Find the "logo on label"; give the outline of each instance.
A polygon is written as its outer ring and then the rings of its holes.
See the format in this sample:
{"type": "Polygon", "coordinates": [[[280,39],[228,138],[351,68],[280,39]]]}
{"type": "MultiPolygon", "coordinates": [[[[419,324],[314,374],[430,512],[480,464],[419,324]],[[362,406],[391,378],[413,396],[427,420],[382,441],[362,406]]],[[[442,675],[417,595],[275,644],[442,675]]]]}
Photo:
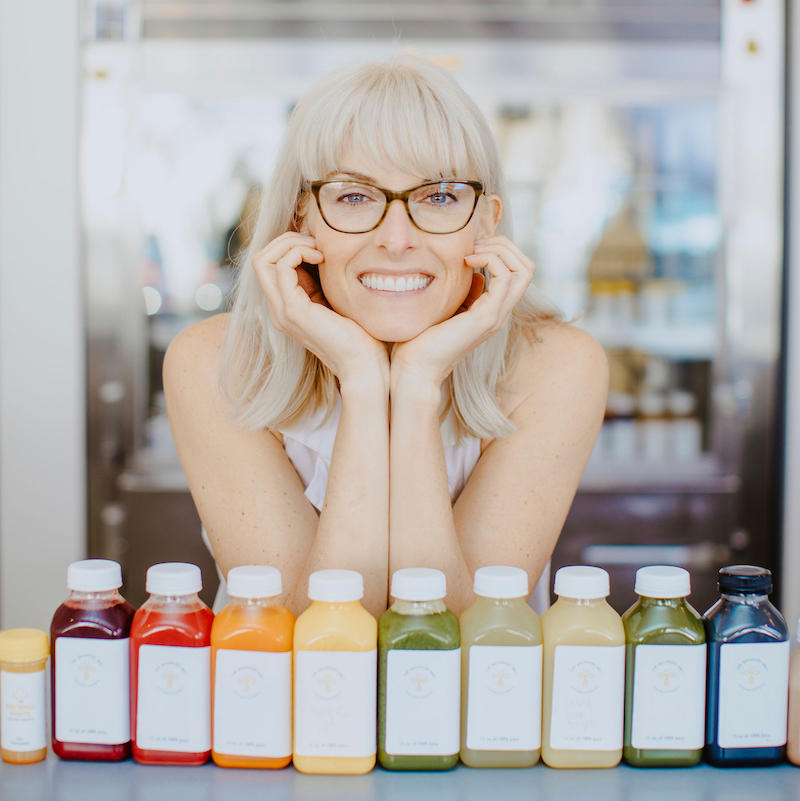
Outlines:
{"type": "Polygon", "coordinates": [[[767,665],[759,659],[755,658],[750,658],[740,663],[736,668],[737,678],[737,682],[740,688],[749,691],[757,690],[765,685],[768,677],[769,669],[767,665]]]}
{"type": "Polygon", "coordinates": [[[599,687],[599,680],[602,676],[602,671],[594,662],[588,661],[582,661],[573,666],[570,671],[570,682],[572,689],[581,694],[588,694],[593,692],[599,687]]]}
{"type": "Polygon", "coordinates": [[[263,683],[263,675],[252,667],[242,667],[233,672],[230,679],[234,693],[239,697],[249,699],[257,697],[261,691],[263,683]]]}
{"type": "Polygon", "coordinates": [[[332,700],[339,697],[345,689],[346,685],[345,677],[336,669],[332,667],[327,667],[316,670],[312,675],[312,683],[314,695],[323,700],[332,700]]]}
{"type": "Polygon", "coordinates": [[[662,694],[670,694],[675,692],[681,688],[684,672],[681,666],[672,660],[665,660],[654,665],[651,670],[651,685],[653,689],[662,694]]]}
{"type": "Polygon", "coordinates": [[[89,687],[96,685],[101,679],[102,664],[98,658],[90,654],[83,654],[72,661],[72,672],[75,682],[82,686],[89,687]]]}
{"type": "Polygon", "coordinates": [[[405,672],[404,677],[406,684],[406,692],[408,696],[418,699],[426,698],[434,692],[436,680],[436,675],[428,668],[424,666],[416,666],[405,672]]]}
{"type": "Polygon", "coordinates": [[[156,686],[162,693],[174,695],[180,692],[184,689],[186,676],[186,671],[181,665],[175,662],[168,662],[161,665],[155,669],[156,686]]]}
{"type": "Polygon", "coordinates": [[[517,671],[509,662],[496,662],[485,669],[484,676],[485,684],[486,688],[495,694],[505,694],[511,691],[516,687],[517,671]]]}
{"type": "Polygon", "coordinates": [[[27,698],[29,697],[29,693],[22,687],[18,687],[13,691],[11,695],[18,705],[22,705],[27,698]]]}

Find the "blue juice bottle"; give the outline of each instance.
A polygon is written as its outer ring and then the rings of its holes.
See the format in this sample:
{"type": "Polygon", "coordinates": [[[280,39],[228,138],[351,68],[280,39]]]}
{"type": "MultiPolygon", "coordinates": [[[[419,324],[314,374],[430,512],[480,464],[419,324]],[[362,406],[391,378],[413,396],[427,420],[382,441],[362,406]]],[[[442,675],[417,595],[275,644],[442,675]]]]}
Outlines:
{"type": "Polygon", "coordinates": [[[771,572],[764,568],[740,565],[720,568],[718,586],[723,597],[704,615],[708,652],[708,678],[705,759],[712,764],[721,767],[772,765],[783,759],[787,737],[788,679],[790,646],[788,628],[782,615],[767,599],[773,588],[771,572]]]}

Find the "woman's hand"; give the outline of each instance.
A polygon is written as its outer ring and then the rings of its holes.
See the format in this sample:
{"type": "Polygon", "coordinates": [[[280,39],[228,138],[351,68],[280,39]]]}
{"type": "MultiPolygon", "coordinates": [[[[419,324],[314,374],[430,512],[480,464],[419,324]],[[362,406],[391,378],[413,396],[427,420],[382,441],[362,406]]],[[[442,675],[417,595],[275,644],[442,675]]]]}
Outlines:
{"type": "Polygon", "coordinates": [[[302,345],[324,363],[342,384],[375,378],[376,373],[382,379],[384,387],[388,390],[389,366],[385,345],[372,337],[355,322],[334,312],[326,302],[319,286],[302,264],[321,264],[325,256],[316,249],[313,237],[291,231],[276,238],[254,256],[252,260],[253,266],[268,303],[271,320],[277,329],[302,345]]]}
{"type": "Polygon", "coordinates": [[[494,236],[476,241],[473,254],[465,257],[465,264],[472,269],[486,268],[491,275],[488,290],[484,292],[483,274],[473,274],[472,285],[463,305],[453,317],[429,328],[414,338],[396,347],[391,361],[391,387],[392,393],[401,381],[405,383],[409,378],[426,389],[439,391],[442,383],[457,364],[480,344],[502,329],[533,277],[535,265],[517,246],[503,236],[494,236]]]}

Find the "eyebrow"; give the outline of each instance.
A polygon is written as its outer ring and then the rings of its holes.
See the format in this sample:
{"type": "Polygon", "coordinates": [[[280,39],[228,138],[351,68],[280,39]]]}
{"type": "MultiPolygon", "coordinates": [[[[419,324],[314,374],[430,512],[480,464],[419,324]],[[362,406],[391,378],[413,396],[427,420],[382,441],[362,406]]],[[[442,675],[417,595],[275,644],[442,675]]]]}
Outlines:
{"type": "MultiPolygon", "coordinates": [[[[338,170],[331,175],[341,175],[350,177],[362,182],[374,185],[377,185],[377,181],[373,178],[357,172],[348,170],[338,170]]],[[[429,179],[427,178],[422,181],[422,184],[433,183],[439,182],[435,179],[429,179]]]]}

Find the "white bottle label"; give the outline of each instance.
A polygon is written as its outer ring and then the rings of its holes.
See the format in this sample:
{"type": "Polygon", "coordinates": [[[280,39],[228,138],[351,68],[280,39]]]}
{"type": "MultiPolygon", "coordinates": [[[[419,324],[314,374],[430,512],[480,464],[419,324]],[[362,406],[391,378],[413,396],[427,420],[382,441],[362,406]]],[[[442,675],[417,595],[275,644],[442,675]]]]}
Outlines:
{"type": "Polygon", "coordinates": [[[341,757],[367,757],[376,754],[377,650],[362,652],[338,651],[312,651],[300,650],[296,652],[294,696],[295,702],[295,753],[302,756],[341,757]]]}
{"type": "Polygon", "coordinates": [[[469,650],[468,695],[466,746],[473,750],[514,751],[531,751],[541,747],[542,688],[542,663],[543,645],[534,646],[471,646],[469,650]]]}
{"type": "Polygon", "coordinates": [[[291,703],[292,691],[291,680],[292,652],[277,653],[246,650],[218,649],[216,654],[214,700],[213,743],[215,753],[256,757],[283,758],[291,755],[291,703]]]}
{"type": "Polygon", "coordinates": [[[635,749],[694,750],[704,747],[704,733],[706,674],[706,645],[636,645],[634,655],[631,744],[635,749]]]}
{"type": "Polygon", "coordinates": [[[55,641],[56,688],[55,699],[56,739],[62,742],[101,744],[122,744],[130,741],[129,652],[129,639],[104,639],[57,637],[55,641]]]}
{"type": "Polygon", "coordinates": [[[625,646],[557,646],[555,650],[550,738],[550,747],[559,750],[604,751],[621,749],[623,742],[625,646]]]}
{"type": "Polygon", "coordinates": [[[718,710],[718,745],[723,748],[779,747],[787,742],[788,683],[790,646],[788,641],[779,643],[759,643],[723,644],[720,649],[720,664],[718,710]]]}
{"type": "Polygon", "coordinates": [[[31,673],[20,673],[0,671],[0,702],[2,706],[2,715],[0,719],[0,744],[4,750],[22,752],[35,751],[47,747],[46,726],[45,683],[45,671],[41,670],[31,673]]]}
{"type": "Polygon", "coordinates": [[[210,729],[210,648],[151,645],[141,645],[139,649],[137,707],[136,744],[139,749],[196,753],[208,752],[211,748],[210,729]]]}
{"type": "Polygon", "coordinates": [[[416,650],[390,649],[387,654],[385,728],[385,752],[391,755],[452,755],[460,751],[460,714],[461,648],[447,650],[416,650]]]}

